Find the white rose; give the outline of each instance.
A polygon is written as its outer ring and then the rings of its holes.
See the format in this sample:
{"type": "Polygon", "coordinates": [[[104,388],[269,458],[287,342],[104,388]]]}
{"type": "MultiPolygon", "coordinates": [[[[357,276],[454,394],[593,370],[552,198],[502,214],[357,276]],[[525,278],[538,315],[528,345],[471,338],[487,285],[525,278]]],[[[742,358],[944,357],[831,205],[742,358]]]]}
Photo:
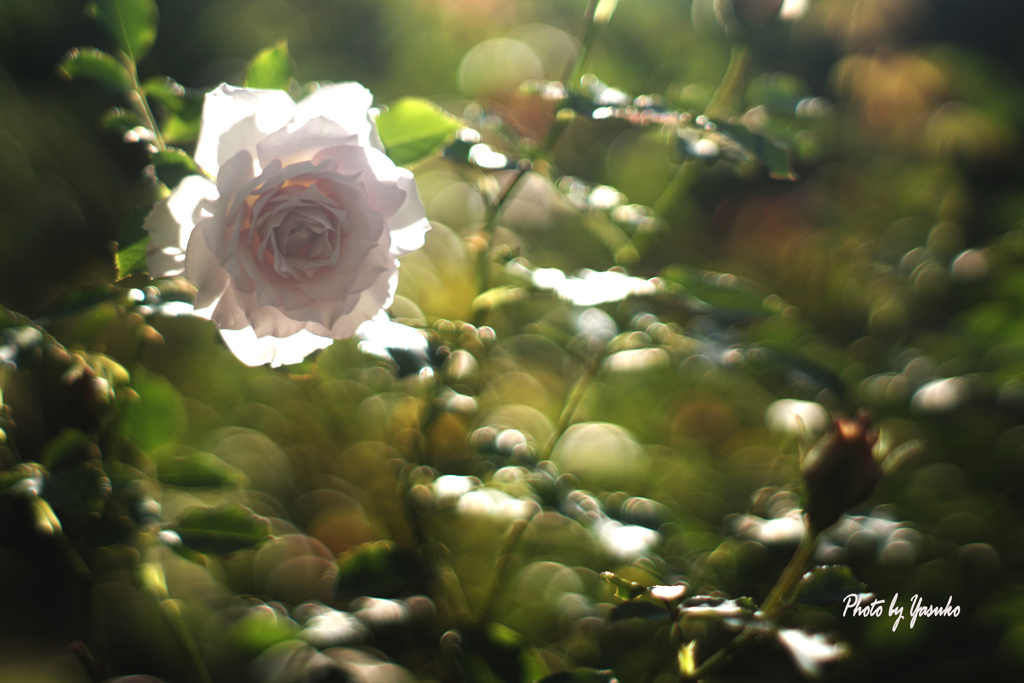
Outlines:
{"type": "Polygon", "coordinates": [[[295,363],[336,339],[351,337],[359,326],[391,304],[397,283],[397,257],[422,246],[429,227],[412,174],[388,159],[369,113],[373,95],[358,83],[326,86],[296,104],[285,92],[220,86],[206,96],[195,161],[216,183],[199,176],[187,176],[166,199],[156,205],[144,224],[152,238],[146,255],[152,277],[184,275],[198,288],[194,314],[214,321],[234,355],[249,365],[295,363]]]}

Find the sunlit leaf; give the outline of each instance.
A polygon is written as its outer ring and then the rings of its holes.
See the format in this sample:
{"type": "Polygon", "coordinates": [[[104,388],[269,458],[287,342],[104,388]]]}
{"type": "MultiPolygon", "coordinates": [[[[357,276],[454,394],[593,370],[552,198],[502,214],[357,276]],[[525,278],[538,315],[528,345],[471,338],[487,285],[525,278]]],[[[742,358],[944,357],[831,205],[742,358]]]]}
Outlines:
{"type": "Polygon", "coordinates": [[[158,480],[169,485],[183,487],[212,487],[245,485],[246,477],[241,471],[214,455],[185,447],[181,447],[161,456],[155,453],[153,457],[156,462],[158,480]]]}
{"type": "Polygon", "coordinates": [[[451,137],[460,126],[459,120],[428,100],[416,98],[405,98],[398,101],[377,118],[378,131],[389,156],[396,165],[409,165],[426,158],[442,147],[451,137]]]}
{"type": "Polygon", "coordinates": [[[197,117],[187,119],[175,114],[171,114],[161,123],[161,133],[165,141],[169,143],[180,144],[186,144],[195,141],[198,137],[201,124],[201,119],[197,117]]]}
{"type": "Polygon", "coordinates": [[[154,0],[97,0],[90,7],[91,11],[110,31],[121,50],[135,62],[141,61],[155,41],[159,16],[157,6],[154,0]]]}
{"type": "Polygon", "coordinates": [[[185,92],[184,88],[174,80],[166,76],[153,76],[146,79],[141,85],[146,95],[158,101],[170,111],[176,112],[181,109],[185,92]]]}
{"type": "Polygon", "coordinates": [[[151,451],[175,438],[184,426],[185,420],[185,410],[183,400],[175,387],[166,379],[158,375],[147,372],[139,368],[132,373],[131,387],[138,395],[138,400],[127,403],[123,408],[119,426],[120,432],[129,439],[144,452],[151,451]]]}
{"type": "Polygon", "coordinates": [[[134,274],[147,272],[146,251],[150,238],[144,227],[145,220],[153,206],[135,208],[125,219],[119,228],[118,241],[118,250],[115,255],[115,263],[117,270],[117,280],[122,280],[134,274]]]}
{"type": "Polygon", "coordinates": [[[283,40],[257,53],[249,65],[244,83],[244,87],[258,89],[275,89],[287,91],[291,82],[293,73],[293,65],[289,53],[287,42],[283,40]]]}
{"type": "Polygon", "coordinates": [[[681,646],[678,651],[677,656],[680,673],[685,676],[689,676],[695,672],[697,668],[697,661],[696,657],[697,641],[694,640],[681,646]]]}
{"type": "Polygon", "coordinates": [[[612,585],[615,591],[616,597],[627,600],[632,600],[648,592],[648,588],[640,584],[623,578],[609,571],[600,573],[600,577],[612,585]]]}
{"type": "Polygon", "coordinates": [[[33,497],[31,501],[35,529],[38,534],[45,536],[52,536],[62,532],[62,527],[58,518],[46,500],[39,497],[33,497]]]}
{"type": "Polygon", "coordinates": [[[201,120],[204,97],[201,93],[186,90],[174,81],[165,77],[148,78],[143,87],[149,96],[157,102],[165,111],[161,113],[160,130],[166,143],[180,145],[195,142],[198,136],[201,120]]]}
{"type": "Polygon", "coordinates": [[[290,619],[280,616],[272,608],[266,607],[259,609],[255,609],[231,625],[229,636],[231,642],[244,656],[253,657],[268,648],[282,641],[292,639],[298,632],[297,624],[290,619]]]}
{"type": "Polygon", "coordinates": [[[856,579],[849,567],[838,565],[830,565],[816,567],[804,575],[800,581],[796,598],[797,602],[816,605],[834,605],[841,602],[846,596],[852,593],[860,593],[866,588],[865,584],[856,579]]]}
{"type": "Polygon", "coordinates": [[[203,553],[226,554],[240,550],[255,547],[270,537],[270,522],[265,518],[257,515],[242,505],[232,503],[214,507],[194,507],[187,510],[179,521],[170,528],[178,534],[183,544],[193,550],[203,553]]]}
{"type": "Polygon", "coordinates": [[[131,88],[133,83],[131,75],[125,67],[113,56],[100,50],[90,47],[72,48],[64,57],[58,66],[59,73],[69,79],[84,77],[90,78],[114,90],[122,91],[131,88]]]}
{"type": "Polygon", "coordinates": [[[186,175],[202,174],[200,170],[190,155],[175,147],[169,147],[165,150],[153,153],[151,157],[158,179],[170,189],[174,189],[186,175]]]}
{"type": "Polygon", "coordinates": [[[512,286],[500,286],[488,290],[482,293],[475,298],[472,304],[473,311],[489,311],[522,301],[526,300],[529,296],[529,292],[524,288],[512,286]]]}
{"type": "Polygon", "coordinates": [[[810,634],[798,629],[781,629],[778,633],[778,640],[790,654],[798,667],[804,675],[812,677],[820,675],[825,665],[843,658],[849,654],[849,647],[844,643],[832,643],[822,634],[810,634]]]}
{"type": "Polygon", "coordinates": [[[720,621],[733,628],[739,628],[753,617],[756,607],[750,598],[727,599],[709,596],[696,596],[684,601],[680,610],[681,614],[685,617],[720,621]]]}
{"type": "Polygon", "coordinates": [[[143,119],[135,112],[118,107],[114,107],[105,111],[100,117],[100,125],[105,131],[122,135],[126,132],[136,127],[145,125],[143,119]]]}

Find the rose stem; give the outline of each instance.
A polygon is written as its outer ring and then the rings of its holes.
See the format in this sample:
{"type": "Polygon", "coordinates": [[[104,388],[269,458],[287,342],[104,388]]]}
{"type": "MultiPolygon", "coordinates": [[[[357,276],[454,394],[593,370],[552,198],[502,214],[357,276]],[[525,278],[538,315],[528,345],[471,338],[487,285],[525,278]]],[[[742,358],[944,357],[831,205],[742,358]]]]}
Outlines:
{"type": "Polygon", "coordinates": [[[812,557],[819,535],[811,532],[809,526],[806,526],[800,545],[762,605],[757,619],[749,624],[739,635],[716,652],[693,671],[683,679],[696,680],[708,674],[748,641],[763,631],[762,625],[774,621],[785,606],[785,600],[793,590],[804,573],[803,570],[807,562],[812,557]]]}
{"type": "Polygon", "coordinates": [[[124,55],[123,61],[132,79],[132,86],[126,95],[134,110],[143,118],[145,123],[154,135],[154,144],[158,151],[166,151],[166,146],[147,100],[146,95],[138,79],[136,64],[132,56],[124,55]]]}
{"type": "MultiPolygon", "coordinates": [[[[752,62],[751,52],[747,46],[733,46],[728,67],[722,81],[703,115],[709,119],[721,116],[723,110],[729,101],[746,81],[752,62]]],[[[689,188],[696,180],[703,163],[701,159],[690,157],[683,162],[652,208],[655,214],[663,217],[676,206],[679,196],[689,188]]]]}

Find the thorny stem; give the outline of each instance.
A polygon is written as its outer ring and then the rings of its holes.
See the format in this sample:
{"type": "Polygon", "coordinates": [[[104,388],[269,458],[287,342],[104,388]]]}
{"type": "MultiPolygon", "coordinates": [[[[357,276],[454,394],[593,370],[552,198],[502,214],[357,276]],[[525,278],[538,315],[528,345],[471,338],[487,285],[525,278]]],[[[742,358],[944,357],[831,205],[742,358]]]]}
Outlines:
{"type": "Polygon", "coordinates": [[[684,675],[683,680],[698,680],[716,668],[748,641],[763,632],[763,626],[772,622],[777,618],[785,607],[786,601],[804,574],[804,567],[813,554],[819,536],[806,527],[800,545],[762,605],[756,619],[748,624],[740,634],[712,655],[688,675],[684,675]]]}
{"type": "MultiPolygon", "coordinates": [[[[713,118],[721,116],[723,109],[745,82],[752,63],[751,49],[744,45],[733,46],[727,71],[704,113],[707,118],[713,118]]],[[[704,161],[691,157],[683,162],[652,208],[657,216],[664,216],[676,206],[679,197],[696,181],[704,161]]]]}

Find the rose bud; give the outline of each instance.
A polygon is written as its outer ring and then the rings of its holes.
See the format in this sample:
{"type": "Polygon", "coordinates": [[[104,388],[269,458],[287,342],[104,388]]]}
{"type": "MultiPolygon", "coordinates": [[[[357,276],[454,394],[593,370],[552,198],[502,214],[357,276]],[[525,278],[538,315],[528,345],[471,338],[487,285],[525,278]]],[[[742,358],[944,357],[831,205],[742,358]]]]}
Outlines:
{"type": "Polygon", "coordinates": [[[877,431],[872,430],[870,417],[864,412],[859,412],[856,418],[833,417],[831,428],[811,449],[802,460],[802,468],[807,494],[805,511],[813,533],[824,530],[836,522],[846,510],[866,500],[872,493],[881,475],[881,469],[873,454],[873,449],[878,439],[877,431]]]}

